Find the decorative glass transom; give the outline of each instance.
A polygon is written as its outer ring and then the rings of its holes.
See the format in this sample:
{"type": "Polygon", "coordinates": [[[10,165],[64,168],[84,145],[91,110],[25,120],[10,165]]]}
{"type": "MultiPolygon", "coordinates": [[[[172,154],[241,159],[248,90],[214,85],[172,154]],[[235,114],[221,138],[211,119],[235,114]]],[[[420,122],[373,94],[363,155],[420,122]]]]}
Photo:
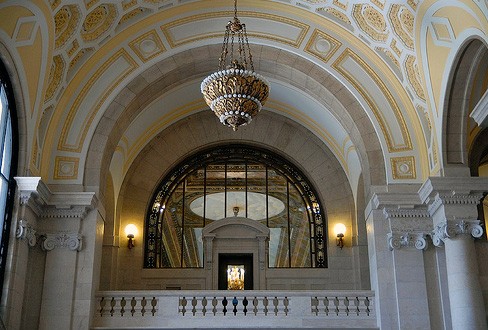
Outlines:
{"type": "Polygon", "coordinates": [[[165,177],[151,200],[145,226],[145,268],[180,268],[203,267],[203,254],[202,229],[210,223],[231,217],[243,217],[257,221],[267,226],[270,230],[268,257],[268,267],[290,268],[311,267],[326,267],[325,218],[317,195],[303,174],[295,167],[281,157],[266,150],[241,145],[219,146],[197,154],[186,159],[165,177]]]}

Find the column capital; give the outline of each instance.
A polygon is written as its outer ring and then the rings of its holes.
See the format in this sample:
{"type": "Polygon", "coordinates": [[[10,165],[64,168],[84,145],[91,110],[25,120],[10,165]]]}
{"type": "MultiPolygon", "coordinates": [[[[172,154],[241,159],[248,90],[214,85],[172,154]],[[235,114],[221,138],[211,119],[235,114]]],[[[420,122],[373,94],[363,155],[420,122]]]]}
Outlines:
{"type": "Polygon", "coordinates": [[[470,235],[476,238],[481,237],[483,233],[483,228],[479,225],[480,221],[472,219],[449,219],[437,225],[434,229],[432,233],[432,239],[435,246],[440,246],[448,239],[452,239],[459,235],[470,235]]]}
{"type": "Polygon", "coordinates": [[[30,225],[26,220],[21,220],[18,222],[16,230],[16,235],[15,233],[16,238],[23,240],[23,239],[27,240],[28,244],[32,247],[36,245],[37,241],[36,232],[30,225]]]}
{"type": "Polygon", "coordinates": [[[82,247],[82,236],[77,233],[63,233],[60,232],[56,233],[47,233],[42,236],[43,241],[42,242],[42,248],[47,251],[50,251],[56,248],[67,248],[72,251],[81,251],[82,247]]]}
{"type": "Polygon", "coordinates": [[[387,234],[387,238],[388,244],[390,250],[413,247],[419,250],[423,250],[427,249],[428,245],[427,239],[427,233],[421,232],[410,232],[412,233],[407,232],[405,233],[393,232],[387,234]]]}
{"type": "Polygon", "coordinates": [[[389,220],[389,223],[391,232],[387,234],[387,240],[389,249],[391,250],[403,248],[415,248],[418,250],[426,250],[428,247],[427,237],[432,230],[433,226],[432,220],[425,206],[421,206],[416,208],[386,207],[383,210],[385,218],[389,220]]]}

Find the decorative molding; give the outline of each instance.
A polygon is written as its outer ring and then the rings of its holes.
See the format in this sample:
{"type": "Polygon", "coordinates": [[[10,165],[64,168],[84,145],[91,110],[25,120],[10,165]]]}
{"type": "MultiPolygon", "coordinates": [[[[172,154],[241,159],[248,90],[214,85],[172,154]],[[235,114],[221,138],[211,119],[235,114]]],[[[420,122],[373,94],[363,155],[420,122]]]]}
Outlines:
{"type": "MultiPolygon", "coordinates": [[[[226,11],[214,12],[194,15],[178,19],[162,25],[161,29],[167,40],[171,48],[175,48],[182,45],[207,39],[221,36],[221,31],[207,31],[207,33],[200,32],[190,36],[185,35],[178,38],[178,29],[186,28],[191,24],[197,22],[201,24],[206,24],[205,21],[214,21],[223,18],[231,17],[233,13],[226,11]]],[[[267,13],[247,11],[238,11],[241,18],[251,18],[259,20],[264,20],[269,24],[276,24],[277,29],[282,25],[295,28],[295,35],[279,35],[270,30],[265,33],[249,32],[249,37],[254,37],[261,38],[287,44],[296,48],[300,47],[311,26],[303,22],[282,16],[267,13]]]]}
{"type": "Polygon", "coordinates": [[[428,246],[428,243],[426,239],[428,234],[423,232],[404,233],[400,233],[394,232],[396,233],[388,233],[387,237],[388,245],[390,250],[398,249],[406,247],[414,247],[418,250],[426,250],[428,246]]]}
{"type": "Polygon", "coordinates": [[[449,193],[445,192],[443,193],[438,193],[434,198],[432,202],[428,207],[430,214],[434,214],[438,208],[442,205],[474,205],[472,206],[478,205],[483,197],[482,193],[469,194],[463,193],[453,193],[455,192],[449,193]]]}
{"type": "Polygon", "coordinates": [[[346,48],[333,63],[332,67],[348,81],[361,95],[367,103],[379,125],[383,134],[389,152],[393,153],[413,150],[412,142],[403,113],[390,90],[385,83],[372,67],[368,65],[366,61],[357,54],[351,48],[346,48]],[[383,95],[384,99],[389,105],[394,115],[394,124],[398,125],[398,130],[401,136],[402,141],[397,142],[394,136],[396,132],[390,124],[383,114],[377,102],[371,96],[371,91],[366,88],[364,82],[359,78],[364,75],[370,83],[380,90],[383,95]],[[353,65],[357,65],[363,72],[357,72],[359,71],[350,69],[353,65]]]}
{"type": "Polygon", "coordinates": [[[392,175],[394,179],[416,179],[416,175],[415,158],[414,156],[408,156],[404,157],[393,157],[390,159],[392,171],[392,175]]]}
{"type": "Polygon", "coordinates": [[[472,205],[474,206],[480,203],[487,186],[488,186],[488,178],[484,177],[431,177],[424,183],[418,192],[420,199],[424,204],[428,205],[430,214],[432,214],[442,205],[472,205]]]}
{"type": "Polygon", "coordinates": [[[83,219],[91,208],[91,206],[83,206],[76,205],[72,206],[63,208],[59,208],[54,206],[50,206],[44,209],[42,216],[44,218],[74,218],[83,219]]]}
{"type": "Polygon", "coordinates": [[[51,251],[56,248],[67,248],[72,251],[81,251],[82,247],[82,236],[76,233],[50,233],[42,235],[43,240],[42,243],[42,248],[47,251],[51,251]]]}
{"type": "Polygon", "coordinates": [[[430,219],[430,214],[429,214],[427,209],[423,208],[416,208],[418,209],[411,208],[407,208],[393,207],[389,208],[385,207],[383,210],[385,217],[390,218],[419,218],[430,219]]]}
{"type": "Polygon", "coordinates": [[[474,108],[470,115],[471,119],[472,117],[480,127],[488,127],[488,89],[474,108]]]}
{"type": "Polygon", "coordinates": [[[327,62],[337,51],[341,47],[342,43],[333,37],[326,33],[315,28],[304,50],[309,53],[315,56],[324,62],[327,62]]]}
{"type": "Polygon", "coordinates": [[[452,220],[447,220],[443,223],[436,226],[432,233],[432,239],[435,246],[441,246],[448,238],[452,239],[459,235],[470,235],[476,238],[480,238],[483,234],[483,228],[479,225],[480,221],[471,219],[454,219],[452,220]]]}
{"type": "Polygon", "coordinates": [[[55,166],[53,179],[58,180],[75,179],[78,177],[79,163],[79,157],[72,157],[56,156],[55,161],[55,166]]]}
{"type": "Polygon", "coordinates": [[[17,239],[26,239],[28,243],[31,247],[35,246],[37,242],[36,232],[30,225],[26,220],[21,219],[17,224],[16,233],[15,235],[17,239]]]}

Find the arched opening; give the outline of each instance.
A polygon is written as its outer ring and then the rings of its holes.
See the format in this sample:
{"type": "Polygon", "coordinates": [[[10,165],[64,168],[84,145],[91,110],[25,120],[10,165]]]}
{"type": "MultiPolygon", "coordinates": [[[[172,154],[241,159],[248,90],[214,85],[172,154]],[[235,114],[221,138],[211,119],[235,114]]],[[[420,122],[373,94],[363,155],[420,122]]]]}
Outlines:
{"type": "Polygon", "coordinates": [[[445,128],[444,141],[445,165],[451,164],[462,164],[468,167],[468,153],[476,138],[480,131],[473,119],[469,118],[469,115],[481,98],[488,87],[488,49],[485,44],[480,41],[475,39],[467,42],[458,54],[457,61],[453,67],[451,73],[451,78],[446,97],[445,128]]]}
{"type": "Polygon", "coordinates": [[[243,145],[231,145],[212,148],[191,156],[176,166],[162,181],[150,202],[145,225],[145,237],[144,268],[202,268],[204,264],[204,248],[202,238],[202,231],[206,226],[230,217],[241,216],[255,221],[269,228],[270,232],[267,263],[269,268],[322,268],[327,266],[326,254],[326,223],[323,207],[314,189],[298,168],[283,158],[267,150],[243,145]]]}

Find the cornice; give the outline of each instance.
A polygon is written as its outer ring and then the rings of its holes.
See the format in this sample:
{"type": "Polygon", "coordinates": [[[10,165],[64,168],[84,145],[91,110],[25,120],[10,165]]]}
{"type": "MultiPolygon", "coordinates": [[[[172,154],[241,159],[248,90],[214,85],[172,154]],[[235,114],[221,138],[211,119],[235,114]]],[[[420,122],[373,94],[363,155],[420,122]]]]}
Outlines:
{"type": "Polygon", "coordinates": [[[91,208],[90,206],[75,206],[60,208],[53,206],[48,206],[43,209],[42,218],[58,218],[83,219],[91,208]]]}
{"type": "Polygon", "coordinates": [[[371,209],[379,209],[392,206],[396,207],[409,208],[413,209],[416,205],[420,205],[421,201],[419,200],[418,193],[415,192],[411,193],[404,193],[387,192],[383,193],[374,193],[374,194],[371,200],[371,209]]]}
{"type": "Polygon", "coordinates": [[[445,198],[451,197],[452,202],[457,199],[462,200],[459,196],[466,195],[480,196],[487,190],[488,184],[488,177],[430,177],[421,187],[418,192],[421,202],[425,204],[431,204],[434,200],[436,195],[439,195],[445,198]],[[459,197],[453,197],[457,195],[459,197]]]}
{"type": "Polygon", "coordinates": [[[20,206],[27,205],[39,216],[46,218],[79,218],[83,219],[86,215],[88,211],[96,207],[99,202],[94,192],[51,192],[47,186],[42,182],[41,177],[15,177],[17,184],[20,197],[20,206]]]}

